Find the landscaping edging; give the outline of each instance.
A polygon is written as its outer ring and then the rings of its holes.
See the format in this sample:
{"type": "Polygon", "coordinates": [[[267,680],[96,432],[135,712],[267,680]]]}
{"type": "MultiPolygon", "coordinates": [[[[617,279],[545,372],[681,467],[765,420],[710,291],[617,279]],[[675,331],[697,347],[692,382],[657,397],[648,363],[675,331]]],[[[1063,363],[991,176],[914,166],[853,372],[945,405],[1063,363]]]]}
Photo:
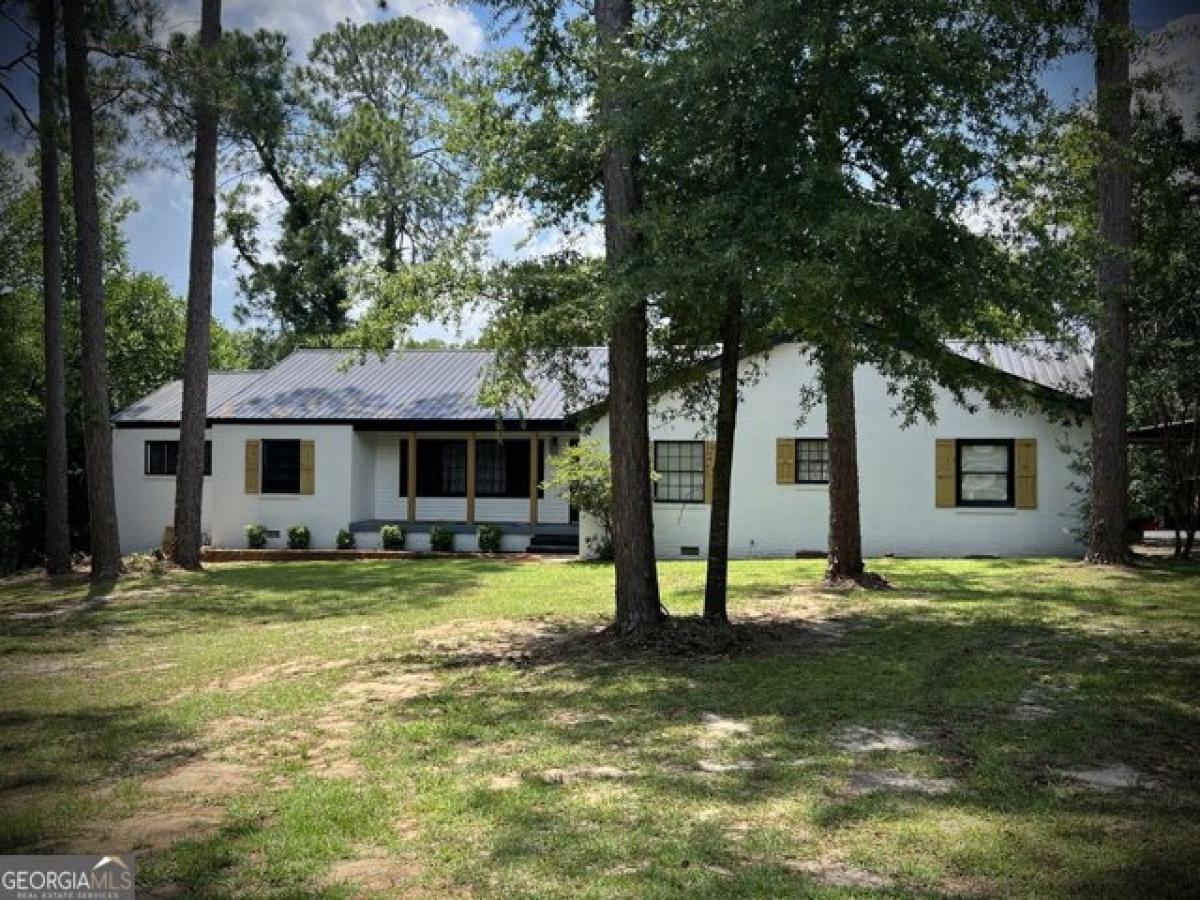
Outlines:
{"type": "Polygon", "coordinates": [[[259,562],[278,561],[320,561],[370,559],[431,559],[446,558],[489,559],[516,562],[541,560],[541,555],[523,552],[501,553],[490,553],[459,551],[425,551],[366,549],[360,550],[315,549],[295,550],[276,548],[259,550],[231,548],[204,548],[201,552],[202,562],[224,562],[247,561],[259,562]]]}

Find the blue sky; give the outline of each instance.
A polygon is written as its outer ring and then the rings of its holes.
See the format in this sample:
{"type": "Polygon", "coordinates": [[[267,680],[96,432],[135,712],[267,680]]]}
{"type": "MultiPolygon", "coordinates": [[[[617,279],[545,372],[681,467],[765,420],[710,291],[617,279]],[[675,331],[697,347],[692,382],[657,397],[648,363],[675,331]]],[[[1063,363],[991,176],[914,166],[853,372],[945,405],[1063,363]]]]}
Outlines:
{"type": "MultiPolygon", "coordinates": [[[[443,29],[464,51],[473,52],[491,47],[489,14],[479,5],[428,0],[390,0],[384,12],[371,0],[224,0],[223,15],[224,27],[250,30],[260,27],[281,30],[288,36],[295,58],[302,60],[313,37],[343,19],[363,22],[401,14],[413,15],[443,29]]],[[[140,207],[125,226],[131,261],[136,268],[161,274],[181,296],[186,291],[188,238],[190,221],[190,182],[177,154],[173,163],[154,166],[132,178],[128,191],[140,207]]],[[[1190,26],[1191,39],[1176,44],[1171,51],[1175,62],[1194,62],[1200,54],[1200,0],[1133,0],[1133,15],[1140,32],[1152,32],[1174,23],[1171,27],[1190,26]]],[[[1066,104],[1090,94],[1094,83],[1091,56],[1079,54],[1060,60],[1044,77],[1045,86],[1055,102],[1066,104]]],[[[217,249],[214,274],[214,314],[229,322],[237,298],[233,250],[226,244],[217,249]]],[[[198,27],[199,0],[166,0],[165,28],[190,31],[198,27]]],[[[518,216],[498,228],[491,241],[492,251],[501,257],[511,255],[524,234],[524,221],[518,216]]],[[[420,336],[454,337],[439,326],[427,325],[417,330],[420,336]]],[[[0,50],[7,51],[16,35],[0,35],[0,50]]],[[[478,331],[479,320],[467,321],[465,331],[468,335],[478,331]]],[[[12,146],[11,140],[0,140],[0,145],[12,146]]],[[[1193,89],[1191,100],[1194,106],[1197,92],[1193,89]]]]}

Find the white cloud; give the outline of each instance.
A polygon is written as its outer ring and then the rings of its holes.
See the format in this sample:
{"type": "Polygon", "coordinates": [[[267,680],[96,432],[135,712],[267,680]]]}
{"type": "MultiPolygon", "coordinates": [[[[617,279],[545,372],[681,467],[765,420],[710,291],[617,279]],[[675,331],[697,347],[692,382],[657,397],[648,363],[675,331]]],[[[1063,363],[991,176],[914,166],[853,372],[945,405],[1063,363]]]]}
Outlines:
{"type": "Polygon", "coordinates": [[[604,254],[604,234],[601,222],[594,220],[572,230],[539,227],[531,210],[523,204],[502,200],[483,223],[483,228],[488,234],[488,250],[496,260],[509,261],[532,259],[570,249],[586,257],[598,257],[604,254]]]}
{"type": "MultiPolygon", "coordinates": [[[[283,32],[287,37],[295,59],[304,60],[314,38],[344,19],[359,24],[405,15],[421,20],[442,30],[464,52],[476,52],[484,44],[484,29],[472,11],[448,0],[390,0],[386,9],[380,9],[376,0],[322,0],[306,2],[295,0],[228,0],[223,4],[222,21],[225,28],[251,31],[261,28],[283,32]]],[[[165,9],[163,26],[168,31],[193,32],[199,27],[199,4],[195,1],[172,0],[165,9]]]]}

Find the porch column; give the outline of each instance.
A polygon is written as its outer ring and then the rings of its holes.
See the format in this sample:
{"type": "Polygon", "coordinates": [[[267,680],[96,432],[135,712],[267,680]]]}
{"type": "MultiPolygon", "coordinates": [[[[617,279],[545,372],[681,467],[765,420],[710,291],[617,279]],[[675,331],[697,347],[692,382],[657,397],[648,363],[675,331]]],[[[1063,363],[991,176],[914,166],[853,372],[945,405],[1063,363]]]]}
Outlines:
{"type": "Polygon", "coordinates": [[[536,431],[531,434],[530,447],[530,496],[529,521],[531,525],[536,525],[538,521],[538,465],[540,441],[540,435],[536,431]]]}
{"type": "Polygon", "coordinates": [[[476,435],[473,431],[467,434],[466,480],[466,518],[467,524],[473,524],[475,520],[476,470],[476,435]]]}
{"type": "Polygon", "coordinates": [[[416,522],[416,503],[417,491],[416,487],[417,477],[417,435],[416,431],[410,431],[407,442],[407,519],[409,523],[416,522]]]}

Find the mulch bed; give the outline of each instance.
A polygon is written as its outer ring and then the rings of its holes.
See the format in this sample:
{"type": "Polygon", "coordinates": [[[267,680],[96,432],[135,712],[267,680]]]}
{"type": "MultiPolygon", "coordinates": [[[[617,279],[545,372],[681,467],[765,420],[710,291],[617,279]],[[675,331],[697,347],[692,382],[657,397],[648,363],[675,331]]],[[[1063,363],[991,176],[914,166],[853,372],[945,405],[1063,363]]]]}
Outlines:
{"type": "Polygon", "coordinates": [[[258,562],[281,561],[320,561],[370,559],[439,559],[444,558],[489,559],[517,563],[540,562],[543,556],[529,553],[504,553],[412,551],[407,550],[309,549],[304,550],[274,549],[253,550],[249,549],[206,548],[201,551],[202,562],[223,562],[246,561],[258,562]]]}

